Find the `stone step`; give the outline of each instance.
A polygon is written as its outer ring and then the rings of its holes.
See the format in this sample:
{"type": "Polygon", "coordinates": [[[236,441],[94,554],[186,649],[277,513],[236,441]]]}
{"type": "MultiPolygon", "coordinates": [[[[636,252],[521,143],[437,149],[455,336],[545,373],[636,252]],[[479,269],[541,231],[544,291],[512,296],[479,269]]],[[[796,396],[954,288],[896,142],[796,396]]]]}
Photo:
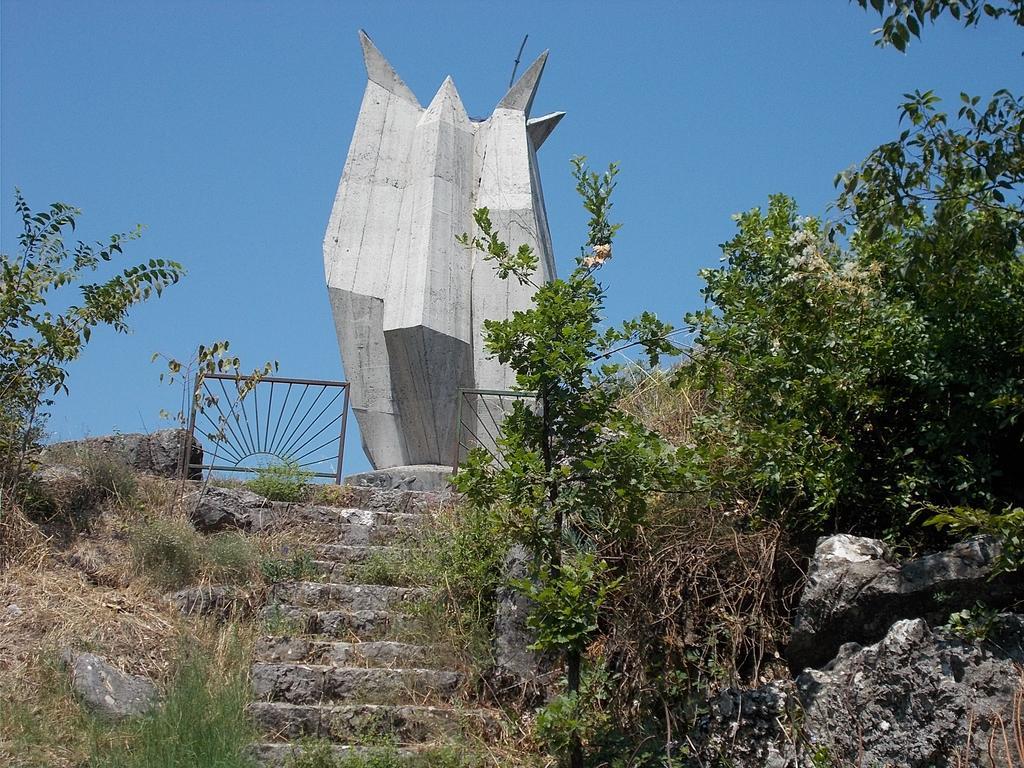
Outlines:
{"type": "Polygon", "coordinates": [[[254,654],[257,661],[272,663],[301,663],[319,665],[333,665],[343,667],[391,667],[398,666],[424,668],[436,668],[452,662],[453,654],[451,650],[443,647],[411,644],[393,641],[372,641],[357,643],[285,636],[267,636],[257,639],[254,654]]]}
{"type": "Polygon", "coordinates": [[[296,704],[329,703],[351,703],[392,704],[406,702],[449,701],[459,693],[465,678],[461,673],[451,670],[404,668],[341,667],[325,665],[256,662],[252,667],[252,691],[255,699],[296,704]]]}
{"type": "Polygon", "coordinates": [[[312,634],[338,639],[362,641],[391,639],[396,640],[422,634],[424,625],[421,619],[415,615],[386,611],[360,611],[326,610],[314,612],[310,625],[312,634]]]}
{"type": "MultiPolygon", "coordinates": [[[[312,760],[319,760],[326,755],[332,766],[347,760],[361,759],[358,765],[393,764],[382,761],[396,758],[403,762],[423,755],[424,749],[415,747],[386,748],[345,744],[323,743],[318,744],[302,743],[279,743],[266,742],[252,745],[248,753],[256,764],[268,768],[291,768],[298,763],[302,765],[312,765],[312,760]],[[372,762],[376,758],[377,762],[372,762]]],[[[323,765],[321,761],[315,765],[323,765]]]]}
{"type": "Polygon", "coordinates": [[[322,542],[336,544],[354,546],[416,546],[423,537],[422,529],[403,525],[347,523],[342,522],[318,530],[314,533],[322,542]]]}
{"type": "Polygon", "coordinates": [[[350,641],[395,640],[421,634],[423,630],[423,623],[416,615],[384,610],[317,610],[309,607],[281,604],[266,606],[261,613],[264,629],[269,634],[315,636],[350,641]]]}
{"type": "Polygon", "coordinates": [[[324,544],[312,544],[312,549],[317,561],[327,561],[343,565],[358,565],[377,558],[384,559],[391,562],[400,562],[408,551],[408,547],[381,545],[364,545],[324,544]]]}
{"type": "Polygon", "coordinates": [[[293,530],[315,532],[319,535],[331,532],[335,527],[347,525],[380,526],[391,526],[409,531],[414,531],[420,528],[428,518],[423,514],[331,507],[288,505],[276,504],[272,507],[252,511],[252,529],[258,531],[288,531],[293,530]]]}
{"type": "Polygon", "coordinates": [[[356,743],[385,738],[401,746],[436,743],[456,736],[470,734],[493,738],[501,733],[501,719],[490,710],[410,705],[356,704],[352,705],[292,704],[277,702],[254,702],[248,709],[259,732],[273,741],[295,741],[305,738],[319,738],[341,743],[356,743]]]}
{"type": "Polygon", "coordinates": [[[272,586],[271,599],[282,604],[328,610],[373,611],[400,609],[429,596],[429,589],[414,587],[401,587],[371,584],[350,584],[330,582],[283,582],[272,586]]]}
{"type": "Polygon", "coordinates": [[[337,488],[337,506],[356,508],[366,510],[379,510],[415,514],[435,511],[444,503],[454,498],[453,493],[444,492],[389,490],[358,486],[346,486],[337,488]]]}
{"type": "Polygon", "coordinates": [[[418,556],[414,541],[409,547],[385,546],[358,546],[322,544],[314,547],[315,559],[311,562],[315,571],[324,581],[408,586],[428,584],[433,581],[432,574],[426,573],[426,569],[412,559],[418,556]]]}
{"type": "Polygon", "coordinates": [[[435,579],[434,575],[410,568],[401,561],[367,561],[363,563],[340,563],[328,560],[312,560],[310,576],[326,582],[392,586],[418,586],[434,583],[435,579]]]}

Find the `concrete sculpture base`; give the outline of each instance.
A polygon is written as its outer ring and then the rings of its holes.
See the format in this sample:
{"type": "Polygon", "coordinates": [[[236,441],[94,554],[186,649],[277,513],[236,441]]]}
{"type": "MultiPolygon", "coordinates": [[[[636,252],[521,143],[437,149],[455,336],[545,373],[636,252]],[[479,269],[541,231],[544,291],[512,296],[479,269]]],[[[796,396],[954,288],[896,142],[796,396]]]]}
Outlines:
{"type": "Polygon", "coordinates": [[[415,465],[398,467],[353,474],[345,477],[345,483],[351,485],[389,489],[421,491],[440,491],[449,490],[452,473],[452,466],[428,465],[415,465]]]}
{"type": "Polygon", "coordinates": [[[556,275],[535,154],[564,113],[528,118],[547,54],[543,53],[513,86],[486,120],[469,118],[450,77],[425,109],[365,34],[360,32],[368,81],[324,241],[325,274],[342,357],[351,387],[352,408],[359,424],[367,456],[375,468],[427,464],[450,465],[456,440],[456,413],[459,388],[509,389],[515,384],[514,374],[484,352],[484,319],[502,319],[529,307],[534,287],[498,278],[492,264],[455,240],[462,233],[474,234],[473,210],[487,206],[493,224],[512,249],[529,243],[540,259],[533,281],[538,286],[556,275]]]}

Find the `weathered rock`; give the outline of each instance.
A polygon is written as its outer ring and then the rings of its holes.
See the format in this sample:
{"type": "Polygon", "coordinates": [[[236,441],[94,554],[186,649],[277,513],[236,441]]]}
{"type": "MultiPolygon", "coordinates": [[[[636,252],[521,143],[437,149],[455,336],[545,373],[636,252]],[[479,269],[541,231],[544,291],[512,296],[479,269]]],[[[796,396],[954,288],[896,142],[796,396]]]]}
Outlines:
{"type": "Polygon", "coordinates": [[[1004,753],[1004,736],[1014,744],[1014,695],[1024,683],[1010,658],[993,647],[969,644],[945,632],[930,629],[924,620],[898,620],[879,643],[865,647],[845,644],[831,664],[821,670],[806,670],[797,680],[804,711],[804,728],[816,743],[827,748],[832,759],[857,764],[912,768],[990,765],[986,754],[991,743],[999,766],[1015,765],[1020,755],[1004,753]]]}
{"type": "Polygon", "coordinates": [[[453,469],[448,465],[413,465],[395,467],[358,473],[346,476],[345,481],[348,485],[388,489],[423,491],[444,491],[449,489],[453,469]]]}
{"type": "Polygon", "coordinates": [[[121,720],[141,716],[148,712],[157,704],[158,694],[155,685],[148,679],[142,676],[127,674],[111,666],[102,657],[89,653],[77,653],[67,650],[62,654],[62,660],[69,670],[72,688],[88,708],[100,716],[115,720],[121,720]]]}
{"type": "Polygon", "coordinates": [[[267,511],[272,509],[273,505],[269,500],[243,488],[209,486],[189,494],[184,498],[183,502],[190,518],[197,529],[206,533],[228,530],[253,531],[262,528],[267,511]]]}
{"type": "Polygon", "coordinates": [[[943,623],[952,611],[970,607],[980,600],[993,607],[1005,607],[1024,595],[1024,574],[1004,574],[991,579],[992,565],[1000,553],[1000,544],[993,537],[975,537],[943,552],[897,564],[886,546],[880,541],[846,535],[838,535],[819,539],[805,589],[796,614],[791,640],[786,652],[793,670],[820,665],[830,660],[844,642],[870,643],[879,640],[896,620],[921,617],[934,624],[943,623]]]}
{"type": "MultiPolygon", "coordinates": [[[[42,454],[43,461],[55,460],[60,461],[64,456],[87,454],[117,456],[136,471],[164,477],[179,477],[184,449],[188,434],[185,430],[169,429],[147,434],[134,433],[110,435],[63,442],[48,446],[42,454]]],[[[189,464],[202,464],[203,452],[199,443],[193,437],[189,452],[189,464]]],[[[191,476],[198,476],[200,470],[192,470],[191,476]]]]}
{"type": "Polygon", "coordinates": [[[755,689],[725,689],[710,704],[707,715],[703,717],[691,741],[699,747],[699,754],[706,764],[723,764],[739,768],[786,768],[809,765],[808,761],[800,759],[798,747],[790,742],[788,734],[799,717],[800,704],[792,681],[777,681],[755,689]]]}
{"type": "Polygon", "coordinates": [[[888,768],[975,768],[988,765],[987,749],[994,743],[995,766],[1018,765],[1018,753],[1005,754],[1005,742],[1014,750],[1014,696],[1024,695],[1024,680],[1013,660],[1021,658],[1020,633],[1024,631],[1024,616],[1001,614],[988,641],[978,644],[967,643],[943,630],[931,630],[923,619],[897,621],[881,641],[868,646],[846,643],[832,663],[820,670],[806,669],[795,681],[779,680],[752,690],[726,689],[709,703],[709,711],[690,738],[704,764],[727,764],[739,768],[814,768],[823,764],[839,766],[878,766],[888,768]]]}
{"type": "Polygon", "coordinates": [[[527,619],[531,609],[531,601],[519,590],[511,586],[509,582],[529,578],[529,554],[521,547],[515,546],[509,552],[503,565],[504,581],[505,585],[498,589],[495,625],[495,668],[494,673],[496,688],[507,691],[518,690],[522,697],[529,699],[540,698],[554,667],[553,660],[545,654],[528,649],[537,639],[527,625],[527,619]]]}
{"type": "Polygon", "coordinates": [[[254,611],[255,597],[251,591],[228,585],[209,585],[198,587],[190,587],[167,596],[171,603],[184,615],[191,616],[195,615],[214,616],[224,619],[239,616],[251,615],[254,611]]]}
{"type": "Polygon", "coordinates": [[[986,641],[996,654],[1010,659],[1024,668],[1024,615],[1013,613],[1001,613],[995,619],[989,630],[986,641]]]}

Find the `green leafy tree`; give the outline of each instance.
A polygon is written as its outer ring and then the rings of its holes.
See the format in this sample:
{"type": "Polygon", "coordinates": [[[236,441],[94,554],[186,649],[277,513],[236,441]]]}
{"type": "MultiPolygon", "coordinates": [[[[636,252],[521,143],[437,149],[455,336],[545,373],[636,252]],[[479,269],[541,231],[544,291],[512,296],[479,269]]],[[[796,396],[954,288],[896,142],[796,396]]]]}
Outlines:
{"type": "Polygon", "coordinates": [[[726,266],[704,272],[708,308],[688,318],[699,328],[697,361],[682,373],[684,379],[709,391],[710,410],[701,422],[697,462],[722,504],[739,495],[756,504],[760,515],[781,518],[793,528],[856,530],[870,534],[907,534],[922,511],[958,506],[996,508],[1020,503],[1024,493],[1018,470],[1024,463],[1024,277],[1022,102],[1002,90],[985,105],[967,95],[953,118],[939,110],[939,100],[931,93],[909,94],[900,116],[908,125],[897,140],[879,147],[860,166],[838,176],[840,220],[833,226],[799,216],[790,199],[774,197],[766,214],[757,209],[739,217],[739,234],[724,246],[726,266]]]}
{"type": "Polygon", "coordinates": [[[0,305],[0,459],[3,463],[2,487],[9,490],[20,476],[27,451],[39,436],[41,420],[54,395],[67,391],[67,366],[81,355],[95,326],[109,326],[122,333],[129,331],[126,321],[130,308],[177,282],[184,270],[179,263],[158,258],[127,268],[104,280],[89,283],[84,278],[121,255],[124,244],[141,236],[141,228],[110,236],[105,242],[66,244],[65,239],[76,226],[80,210],[64,203],[54,203],[45,211],[33,212],[18,190],[14,199],[22,224],[17,255],[0,254],[3,282],[0,305]],[[78,290],[77,302],[69,295],[78,290]]]}
{"type": "MultiPolygon", "coordinates": [[[[519,401],[504,421],[498,441],[502,462],[493,462],[487,451],[473,451],[455,480],[472,504],[488,509],[500,500],[513,540],[525,546],[533,557],[533,579],[522,584],[537,603],[530,621],[537,633],[537,647],[565,653],[570,697],[579,691],[582,652],[596,630],[599,607],[616,582],[608,556],[629,542],[646,516],[648,492],[670,481],[674,453],[632,417],[616,409],[618,363],[609,362],[614,354],[634,347],[642,350],[649,364],[678,351],[669,339],[673,329],[648,312],[618,327],[600,331],[605,290],[594,274],[611,255],[612,239],[619,226],[608,221],[617,168],[613,164],[603,175],[588,170],[583,157],[574,159],[574,174],[586,208],[591,214],[587,244],[570,276],[536,286],[532,307],[506,320],[485,320],[487,351],[516,372],[518,388],[537,394],[535,407],[519,401]]],[[[474,214],[480,235],[462,241],[481,250],[503,277],[531,284],[537,256],[525,245],[512,252],[494,232],[486,208],[474,214]]],[[[566,758],[573,767],[582,765],[582,745],[579,733],[570,738],[566,758]]]]}
{"type": "Polygon", "coordinates": [[[928,23],[934,23],[942,17],[947,15],[967,27],[975,27],[983,18],[996,19],[1006,17],[1019,26],[1024,26],[1024,0],[994,0],[990,2],[985,0],[855,0],[861,8],[875,10],[882,20],[882,25],[876,32],[878,36],[876,44],[882,46],[890,45],[903,52],[912,36],[920,39],[923,28],[928,23]]]}

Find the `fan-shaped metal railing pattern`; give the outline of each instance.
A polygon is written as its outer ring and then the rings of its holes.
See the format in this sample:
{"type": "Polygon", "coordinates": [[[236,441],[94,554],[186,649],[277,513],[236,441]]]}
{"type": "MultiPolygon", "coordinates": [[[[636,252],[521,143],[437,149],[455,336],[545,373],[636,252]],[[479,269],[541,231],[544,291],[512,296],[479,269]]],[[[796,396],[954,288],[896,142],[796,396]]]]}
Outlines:
{"type": "Polygon", "coordinates": [[[502,466],[507,466],[501,456],[497,443],[503,420],[517,401],[536,401],[536,394],[531,392],[508,390],[460,389],[457,412],[457,443],[455,447],[453,459],[453,470],[457,471],[459,465],[473,448],[482,448],[487,451],[495,462],[502,466]]]}
{"type": "Polygon", "coordinates": [[[329,478],[341,483],[349,400],[349,382],[273,377],[264,377],[243,397],[239,396],[238,382],[245,380],[230,374],[210,373],[202,379],[196,399],[202,407],[193,407],[190,417],[190,435],[205,437],[203,464],[190,464],[189,470],[240,472],[252,472],[269,462],[283,462],[296,465],[316,477],[329,478]]]}

